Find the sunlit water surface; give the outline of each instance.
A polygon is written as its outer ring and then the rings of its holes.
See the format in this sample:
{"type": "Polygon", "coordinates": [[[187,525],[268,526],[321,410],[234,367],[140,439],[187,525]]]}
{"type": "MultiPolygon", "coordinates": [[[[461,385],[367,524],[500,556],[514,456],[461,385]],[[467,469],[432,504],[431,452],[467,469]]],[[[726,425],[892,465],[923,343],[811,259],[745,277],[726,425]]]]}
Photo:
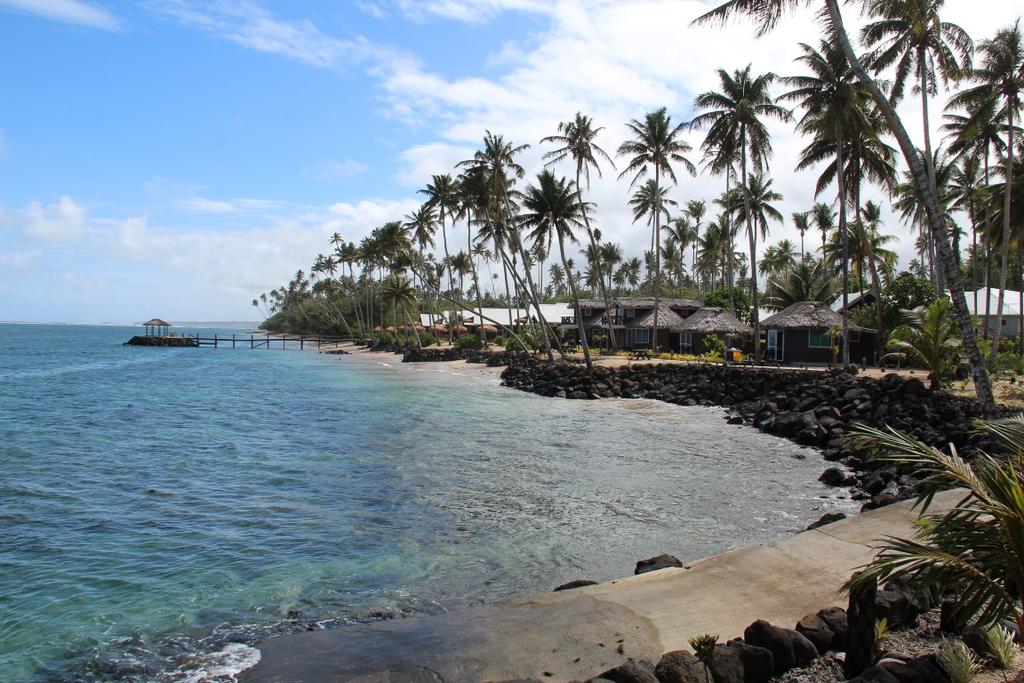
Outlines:
{"type": "Polygon", "coordinates": [[[801,529],[828,509],[845,506],[816,480],[823,467],[817,452],[725,422],[721,411],[640,401],[567,402],[500,388],[497,378],[436,365],[404,366],[394,356],[340,357],[292,351],[137,348],[120,346],[136,330],[113,327],[0,325],[0,633],[0,681],[134,680],[189,681],[226,679],[258,654],[246,644],[266,635],[330,623],[436,610],[544,591],[573,578],[607,579],[631,573],[635,560],[663,552],[692,559],[801,529]]]}

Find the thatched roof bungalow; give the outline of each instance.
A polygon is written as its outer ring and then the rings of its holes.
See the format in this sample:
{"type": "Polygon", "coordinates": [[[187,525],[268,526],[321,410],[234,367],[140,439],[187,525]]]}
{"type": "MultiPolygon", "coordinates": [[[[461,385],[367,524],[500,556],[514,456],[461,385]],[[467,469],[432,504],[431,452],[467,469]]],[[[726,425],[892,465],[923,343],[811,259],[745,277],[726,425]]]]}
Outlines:
{"type": "Polygon", "coordinates": [[[168,328],[171,327],[171,324],[159,318],[154,318],[141,324],[146,328],[146,336],[166,336],[168,333],[168,328]]]}
{"type": "MultiPolygon", "coordinates": [[[[839,359],[834,349],[838,345],[834,334],[842,328],[842,315],[823,302],[804,301],[795,303],[763,321],[762,326],[766,332],[766,352],[768,360],[791,364],[831,364],[839,359]]],[[[851,360],[856,363],[863,363],[874,359],[876,331],[857,326],[850,323],[850,350],[851,360]]]]}
{"type": "Polygon", "coordinates": [[[732,346],[745,347],[754,334],[754,328],[741,321],[730,311],[719,307],[702,307],[685,319],[673,331],[681,333],[680,350],[686,353],[694,353],[699,354],[707,352],[704,342],[705,338],[710,335],[718,336],[723,342],[728,341],[732,346]]]}

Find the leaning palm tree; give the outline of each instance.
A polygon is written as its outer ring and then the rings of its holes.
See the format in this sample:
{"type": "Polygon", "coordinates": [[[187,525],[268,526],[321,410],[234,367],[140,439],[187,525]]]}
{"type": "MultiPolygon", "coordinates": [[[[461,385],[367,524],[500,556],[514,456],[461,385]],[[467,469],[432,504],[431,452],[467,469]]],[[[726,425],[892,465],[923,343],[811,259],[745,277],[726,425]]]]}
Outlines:
{"type": "MultiPolygon", "coordinates": [[[[614,163],[611,158],[594,140],[603,127],[594,127],[592,118],[577,111],[574,121],[560,122],[558,126],[558,134],[542,138],[541,143],[554,143],[561,146],[544,154],[548,165],[569,159],[575,163],[576,176],[575,187],[580,196],[578,201],[583,202],[581,182],[585,180],[588,191],[590,186],[590,169],[594,170],[601,177],[601,169],[598,159],[606,160],[614,169],[614,163]]],[[[613,265],[608,265],[608,271],[605,275],[602,270],[605,265],[598,260],[596,275],[607,312],[612,310],[604,275],[611,279],[613,265]]],[[[591,248],[596,250],[598,246],[588,215],[584,212],[584,223],[591,248]]],[[[615,335],[609,335],[609,342],[613,351],[616,346],[615,335]]]]}
{"type": "MultiPolygon", "coordinates": [[[[1000,267],[1000,282],[997,307],[996,330],[1002,329],[1004,294],[1006,286],[1011,229],[1010,223],[1015,145],[1015,120],[1022,107],[1021,93],[1024,89],[1024,40],[1018,22],[1012,26],[999,31],[993,39],[985,41],[978,47],[982,55],[981,66],[971,70],[970,78],[976,85],[962,92],[953,99],[954,103],[982,113],[989,107],[996,110],[994,118],[1006,120],[1005,133],[1007,137],[1004,178],[1002,249],[1000,267]]],[[[995,358],[999,349],[1000,335],[996,334],[993,341],[991,358],[995,358]]]]}
{"type": "Polygon", "coordinates": [[[656,111],[647,113],[643,121],[633,119],[626,125],[633,137],[618,147],[617,155],[629,157],[628,165],[619,177],[632,175],[631,188],[653,171],[654,195],[656,204],[653,208],[653,249],[655,253],[655,273],[654,292],[655,304],[653,318],[652,347],[657,345],[661,288],[660,248],[656,248],[661,242],[660,232],[662,212],[661,177],[666,176],[674,185],[678,182],[672,164],[680,164],[692,175],[696,174],[696,167],[685,155],[693,149],[682,138],[683,123],[674,127],[665,107],[656,111]]]}
{"type": "MultiPolygon", "coordinates": [[[[784,217],[773,204],[783,199],[782,195],[772,189],[773,181],[759,172],[750,176],[748,180],[736,190],[739,196],[735,200],[735,216],[746,228],[751,249],[750,295],[752,315],[756,334],[758,329],[759,294],[757,284],[756,258],[758,239],[766,239],[769,234],[769,221],[784,222],[784,217]]],[[[755,346],[755,353],[759,359],[759,341],[755,346]]]]}
{"type": "MultiPolygon", "coordinates": [[[[574,230],[586,227],[585,216],[589,207],[580,201],[580,195],[574,183],[563,178],[558,180],[549,170],[544,170],[537,177],[537,184],[527,186],[522,197],[523,212],[518,217],[519,224],[529,232],[528,237],[534,241],[550,241],[552,233],[557,240],[562,265],[566,272],[570,272],[565,249],[565,241],[576,242],[574,230]]],[[[569,284],[573,299],[577,327],[587,368],[593,368],[577,287],[573,278],[569,278],[569,284]]]]}
{"type": "MultiPolygon", "coordinates": [[[[695,108],[702,112],[689,124],[694,127],[709,127],[703,147],[707,150],[716,149],[730,158],[721,158],[720,163],[738,160],[740,172],[740,187],[749,189],[748,172],[752,169],[755,173],[764,174],[772,149],[769,132],[765,123],[766,119],[790,120],[791,116],[787,109],[776,104],[769,91],[776,78],[776,74],[770,72],[756,76],[751,73],[752,65],[729,74],[723,68],[718,71],[721,90],[702,93],[695,98],[695,108]]],[[[755,357],[760,359],[760,329],[757,305],[757,269],[751,267],[750,278],[752,323],[755,329],[755,357]]],[[[757,263],[757,227],[744,223],[748,238],[751,264],[757,263]]],[[[746,217],[754,216],[751,208],[746,206],[749,194],[741,191],[746,217]]]]}
{"type": "Polygon", "coordinates": [[[694,23],[723,22],[736,16],[745,16],[755,19],[757,35],[763,35],[774,29],[790,10],[802,5],[816,7],[830,37],[842,50],[860,81],[864,85],[898,144],[927,210],[930,233],[935,235],[955,314],[981,409],[987,415],[995,414],[997,409],[991,381],[984,364],[970,312],[967,306],[961,275],[947,236],[946,225],[939,209],[937,192],[930,182],[930,176],[924,160],[914,144],[893,103],[856,53],[846,28],[840,0],[726,0],[718,6],[696,19],[694,23]]]}
{"type": "Polygon", "coordinates": [[[997,455],[975,452],[968,463],[951,445],[948,452],[929,446],[911,436],[889,428],[883,430],[860,425],[847,439],[855,446],[870,453],[875,460],[926,475],[926,489],[917,500],[922,520],[915,525],[916,535],[910,539],[889,537],[874,560],[851,580],[850,586],[875,581],[910,580],[916,585],[932,586],[958,593],[956,619],[962,623],[973,622],[984,629],[1009,618],[1024,632],[1024,612],[1020,588],[1024,583],[1024,418],[1019,417],[979,422],[977,426],[1002,452],[997,455]],[[956,505],[944,512],[927,514],[938,488],[958,487],[965,492],[956,505]]]}

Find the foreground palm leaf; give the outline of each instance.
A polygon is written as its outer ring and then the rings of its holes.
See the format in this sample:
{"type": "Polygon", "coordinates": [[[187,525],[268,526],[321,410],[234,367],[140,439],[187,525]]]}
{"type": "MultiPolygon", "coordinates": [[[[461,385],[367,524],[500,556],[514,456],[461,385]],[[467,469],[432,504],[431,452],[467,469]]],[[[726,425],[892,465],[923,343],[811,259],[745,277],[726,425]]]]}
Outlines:
{"type": "Polygon", "coordinates": [[[856,448],[870,451],[877,461],[909,466],[927,475],[926,490],[915,503],[922,513],[915,539],[886,538],[877,557],[847,584],[847,588],[866,581],[912,580],[916,583],[958,591],[958,615],[985,628],[1011,618],[1024,630],[1020,589],[1024,582],[1024,415],[1014,418],[979,422],[977,427],[1009,452],[1005,458],[979,452],[968,464],[951,445],[948,454],[895,430],[858,426],[849,437],[856,448]],[[943,513],[927,514],[938,487],[963,487],[965,495],[953,508],[943,513]]]}

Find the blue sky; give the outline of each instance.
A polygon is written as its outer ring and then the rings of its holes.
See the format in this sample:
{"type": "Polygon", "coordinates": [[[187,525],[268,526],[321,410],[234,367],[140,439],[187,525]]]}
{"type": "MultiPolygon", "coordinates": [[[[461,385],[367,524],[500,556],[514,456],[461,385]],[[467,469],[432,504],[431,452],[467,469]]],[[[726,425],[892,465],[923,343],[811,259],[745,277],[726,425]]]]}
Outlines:
{"type": "MultiPolygon", "coordinates": [[[[336,230],[355,241],[383,222],[413,210],[422,183],[469,155],[487,127],[534,146],[523,159],[532,172],[540,167],[538,140],[582,108],[608,129],[600,143],[611,152],[621,142],[624,121],[664,104],[680,121],[689,118],[693,93],[713,87],[715,67],[738,68],[750,62],[781,73],[791,70],[797,37],[810,40],[818,33],[810,17],[794,17],[785,32],[754,42],[749,28],[693,29],[688,22],[705,7],[699,0],[573,1],[505,0],[367,0],[353,2],[194,0],[0,0],[0,320],[133,322],[156,315],[177,320],[253,319],[252,297],[277,286],[327,248],[326,237],[336,230]]],[[[610,174],[593,186],[603,232],[638,254],[647,238],[626,214],[627,184],[610,174]]],[[[810,206],[810,181],[789,170],[802,141],[781,127],[776,133],[777,182],[786,196],[786,213],[810,206]]],[[[1019,16],[1022,3],[948,1],[951,16],[979,38],[1019,16]]],[[[710,198],[720,190],[718,178],[684,179],[676,199],[710,198]]],[[[793,237],[790,227],[779,225],[772,238],[793,237]]]]}

